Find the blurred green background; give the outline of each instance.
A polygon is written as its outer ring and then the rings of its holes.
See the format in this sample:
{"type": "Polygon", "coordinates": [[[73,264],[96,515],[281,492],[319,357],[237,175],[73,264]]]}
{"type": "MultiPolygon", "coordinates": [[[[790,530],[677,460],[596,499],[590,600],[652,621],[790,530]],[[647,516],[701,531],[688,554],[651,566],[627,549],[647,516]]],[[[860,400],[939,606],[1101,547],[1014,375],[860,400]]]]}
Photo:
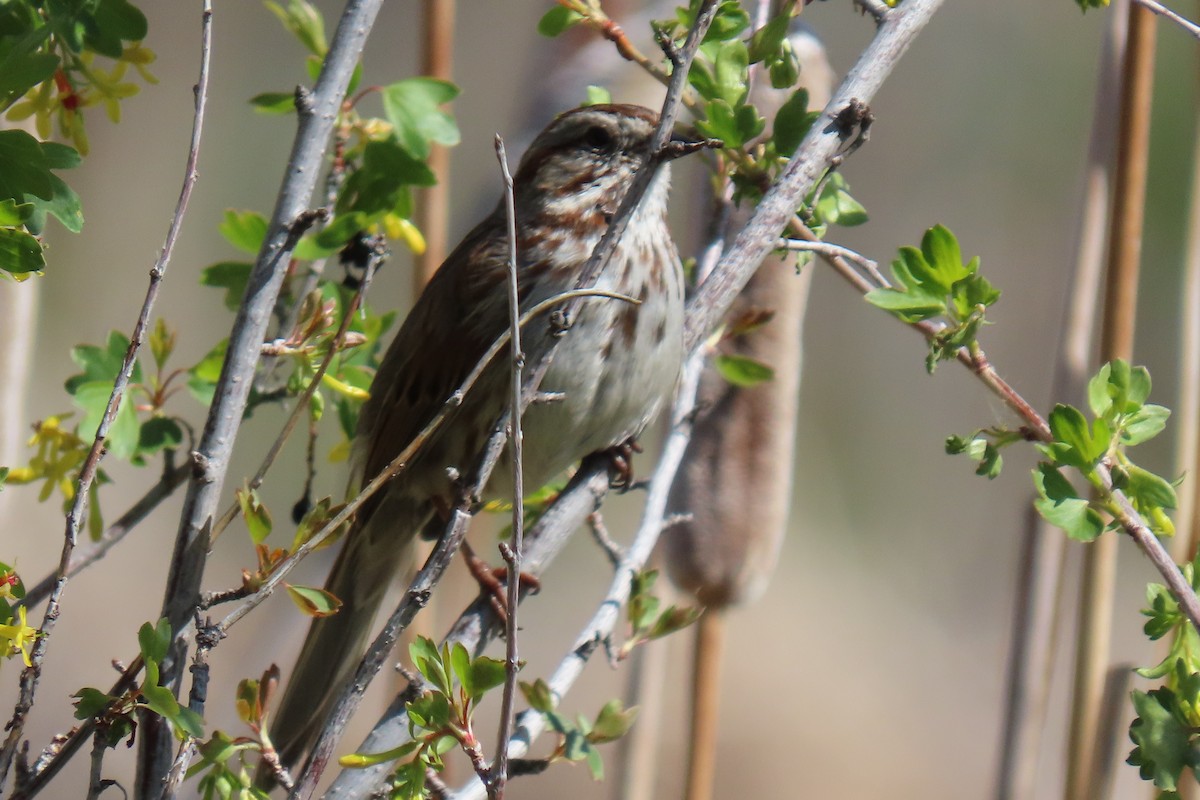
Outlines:
{"type": "MultiPolygon", "coordinates": [[[[794,515],[776,579],[760,602],[734,613],[725,673],[717,796],[953,798],[989,796],[995,771],[1017,554],[1031,489],[1029,452],[1012,451],[1003,475],[991,484],[942,451],[944,437],[1009,419],[966,372],[951,363],[926,376],[923,343],[818,264],[807,326],[794,515]]],[[[1034,405],[1046,410],[1072,249],[1104,11],[1083,16],[1071,0],[946,3],[874,101],[872,139],[842,169],[871,222],[828,236],[883,262],[939,221],[952,229],[1003,295],[981,340],[993,363],[1034,405]]],[[[87,224],[79,237],[51,230],[27,419],[69,409],[61,382],[75,371],[68,349],[130,328],[180,188],[198,63],[199,4],[144,2],[160,82],[123,104],[123,123],[91,122],[92,155],[67,180],[82,196],[87,224]]],[[[245,101],[258,92],[285,90],[304,80],[301,49],[258,2],[217,3],[214,20],[213,75],[199,181],[158,309],[179,331],[180,364],[198,360],[232,321],[217,291],[198,286],[199,270],[234,253],[215,231],[227,207],[270,211],[293,135],[292,119],[257,115],[245,101]]],[[[522,142],[562,107],[563,50],[534,32],[548,1],[459,2],[455,78],[463,93],[453,106],[464,138],[452,157],[452,242],[468,229],[499,195],[491,136],[522,142]]],[[[111,660],[133,657],[136,627],[157,614],[180,506],[168,502],[105,561],[69,585],[28,735],[36,748],[70,724],[69,695],[83,685],[108,685],[111,660]]],[[[1196,42],[1165,24],[1162,28],[1137,359],[1152,369],[1156,401],[1174,405],[1181,249],[1195,106],[1196,42]]],[[[607,564],[586,536],[579,536],[522,615],[527,676],[546,675],[566,651],[610,580],[607,564]]],[[[232,686],[276,661],[287,670],[306,625],[287,599],[277,596],[215,651],[208,719],[236,734],[232,686]]],[[[58,559],[63,524],[56,501],[37,506],[30,489],[9,488],[0,512],[0,555],[31,581],[50,571],[58,559]]],[[[385,83],[417,73],[418,3],[386,3],[366,52],[364,84],[385,83]]],[[[686,720],[682,677],[688,661],[688,636],[668,640],[671,667],[658,760],[660,796],[679,795],[686,720]]],[[[1140,631],[1139,607],[1152,570],[1123,542],[1113,659],[1143,665],[1157,660],[1140,631]]],[[[874,28],[846,2],[818,2],[803,17],[824,38],[839,78],[852,64],[874,28]]],[[[542,777],[514,782],[513,797],[606,797],[615,784],[594,784],[582,767],[557,766],[542,777]]],[[[1061,664],[1037,796],[1060,793],[1069,679],[1061,664]]],[[[246,422],[226,490],[254,468],[280,420],[269,408],[246,422]]],[[[234,586],[253,557],[248,540],[234,533],[221,540],[207,573],[208,588],[234,586]]],[[[622,690],[623,676],[597,660],[565,709],[590,714],[622,690]]],[[[409,260],[399,246],[370,299],[379,308],[407,308],[409,260]]],[[[110,462],[104,505],[110,518],[125,508],[153,476],[110,462]]],[[[284,467],[268,481],[263,495],[281,523],[300,492],[300,472],[284,467]]],[[[677,190],[677,237],[685,256],[694,251],[697,205],[677,190]]],[[[636,521],[637,497],[610,504],[608,527],[623,539],[636,521]]],[[[83,796],[87,770],[83,757],[47,797],[83,796]]],[[[1147,797],[1133,767],[1121,767],[1116,797],[1147,797]]],[[[1170,472],[1169,436],[1143,454],[1150,469],[1170,472]]],[[[318,474],[324,493],[341,492],[341,467],[325,463],[318,474]]],[[[111,777],[128,778],[133,758],[121,749],[106,762],[111,777]]],[[[18,664],[5,663],[0,708],[11,707],[18,664]]],[[[438,610],[443,626],[471,592],[461,587],[438,610]]],[[[199,426],[204,409],[182,396],[176,406],[199,426]]],[[[331,32],[340,4],[321,1],[331,32]]],[[[314,583],[330,558],[304,565],[314,583]]],[[[296,440],[283,461],[301,462],[302,442],[296,440]]],[[[697,177],[677,172],[676,186],[696,187],[697,177]]],[[[381,679],[371,693],[375,709],[387,693],[381,679]]],[[[1073,617],[1063,624],[1063,648],[1070,646],[1073,617]]],[[[646,31],[629,30],[638,43],[651,48],[646,31]]]]}

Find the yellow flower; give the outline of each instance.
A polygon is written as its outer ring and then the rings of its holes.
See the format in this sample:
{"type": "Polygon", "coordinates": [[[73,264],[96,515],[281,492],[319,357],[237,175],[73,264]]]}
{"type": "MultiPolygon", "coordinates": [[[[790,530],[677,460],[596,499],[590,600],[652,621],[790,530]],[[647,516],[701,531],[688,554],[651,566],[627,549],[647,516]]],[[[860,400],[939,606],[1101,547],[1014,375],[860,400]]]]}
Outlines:
{"type": "Polygon", "coordinates": [[[151,84],[157,84],[159,80],[146,68],[156,60],[156,54],[150,49],[143,46],[140,41],[131,45],[126,46],[119,61],[133,65],[143,80],[151,84]]]}
{"type": "Polygon", "coordinates": [[[31,656],[32,644],[38,634],[38,630],[27,625],[26,607],[22,606],[18,609],[18,624],[0,625],[0,646],[5,657],[10,657],[20,652],[27,667],[32,666],[31,656]]]}

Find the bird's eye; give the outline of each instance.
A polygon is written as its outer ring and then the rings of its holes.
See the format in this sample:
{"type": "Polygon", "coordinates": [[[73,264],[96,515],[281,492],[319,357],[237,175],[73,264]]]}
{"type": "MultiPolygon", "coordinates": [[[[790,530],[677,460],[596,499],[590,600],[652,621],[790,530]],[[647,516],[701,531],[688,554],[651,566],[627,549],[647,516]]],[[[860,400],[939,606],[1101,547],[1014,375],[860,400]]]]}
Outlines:
{"type": "Polygon", "coordinates": [[[584,134],[583,139],[584,143],[588,148],[599,151],[608,149],[611,147],[613,140],[611,133],[603,127],[599,126],[591,126],[584,134]]]}

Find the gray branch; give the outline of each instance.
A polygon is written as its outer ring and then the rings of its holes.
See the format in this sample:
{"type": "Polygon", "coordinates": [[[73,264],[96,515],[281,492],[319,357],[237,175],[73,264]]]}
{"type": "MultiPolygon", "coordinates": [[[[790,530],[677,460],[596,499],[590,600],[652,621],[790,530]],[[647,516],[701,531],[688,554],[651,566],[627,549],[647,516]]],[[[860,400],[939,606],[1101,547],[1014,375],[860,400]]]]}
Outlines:
{"type": "MultiPolygon", "coordinates": [[[[313,92],[297,89],[298,127],[288,165],[265,240],[249,277],[248,285],[231,330],[227,353],[202,437],[193,457],[195,470],[187,492],[167,583],[162,615],[168,618],[173,631],[182,628],[191,618],[199,604],[199,591],[207,556],[209,533],[219,502],[232,450],[243,416],[268,324],[301,226],[322,169],[324,156],[343,99],[382,0],[350,0],[346,5],[313,92]]],[[[140,735],[142,746],[137,786],[139,796],[145,797],[156,791],[171,762],[171,735],[161,718],[143,714],[140,735]]],[[[178,681],[184,660],[178,649],[164,671],[164,683],[178,681]]]]}

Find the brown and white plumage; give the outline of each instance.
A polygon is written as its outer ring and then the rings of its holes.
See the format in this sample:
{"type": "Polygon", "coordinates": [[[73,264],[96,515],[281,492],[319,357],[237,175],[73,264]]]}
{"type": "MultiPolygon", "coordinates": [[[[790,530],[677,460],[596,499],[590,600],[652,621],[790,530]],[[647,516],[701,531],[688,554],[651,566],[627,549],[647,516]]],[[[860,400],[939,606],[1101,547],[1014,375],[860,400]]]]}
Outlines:
{"type": "MultiPolygon", "coordinates": [[[[588,453],[613,447],[643,431],[676,383],[682,353],[683,279],[679,259],[666,224],[667,170],[663,165],[596,286],[640,299],[640,305],[600,298],[586,300],[569,331],[559,340],[541,389],[562,394],[559,401],[532,405],[524,415],[524,486],[535,489],[588,453]]],[[[313,621],[271,732],[284,764],[294,765],[313,742],[330,701],[350,675],[364,648],[377,608],[391,580],[404,566],[411,541],[440,507],[450,507],[455,499],[447,467],[468,473],[507,400],[508,359],[501,355],[487,368],[449,420],[403,472],[362,508],[326,585],[344,604],[337,615],[313,621]]],[[[358,424],[353,489],[376,475],[415,437],[509,324],[506,290],[508,246],[504,208],[500,205],[456,247],[426,287],[385,355],[358,424]]],[[[523,158],[514,179],[518,240],[518,286],[522,310],[574,287],[582,268],[616,210],[651,139],[658,115],[639,106],[607,105],[573,110],[560,115],[536,138],[523,158]]],[[[523,331],[527,362],[536,363],[554,340],[547,317],[531,319],[523,331]]],[[[490,495],[510,491],[510,470],[501,462],[488,488],[490,495]]]]}

